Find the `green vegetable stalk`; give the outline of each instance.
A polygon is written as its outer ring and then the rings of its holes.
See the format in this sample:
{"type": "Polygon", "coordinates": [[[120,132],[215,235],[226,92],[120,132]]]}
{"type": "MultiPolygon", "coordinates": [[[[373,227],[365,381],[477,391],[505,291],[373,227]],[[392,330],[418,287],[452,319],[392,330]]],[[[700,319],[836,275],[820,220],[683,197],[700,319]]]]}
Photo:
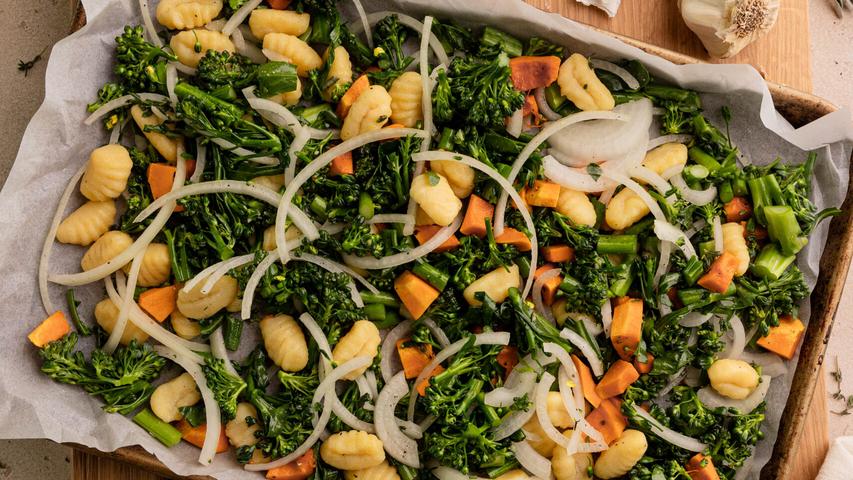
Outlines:
{"type": "Polygon", "coordinates": [[[161,420],[152,413],[150,409],[146,408],[137,413],[133,418],[133,421],[145,429],[153,437],[167,447],[172,447],[176,445],[181,441],[182,435],[178,430],[168,423],[161,420]]]}

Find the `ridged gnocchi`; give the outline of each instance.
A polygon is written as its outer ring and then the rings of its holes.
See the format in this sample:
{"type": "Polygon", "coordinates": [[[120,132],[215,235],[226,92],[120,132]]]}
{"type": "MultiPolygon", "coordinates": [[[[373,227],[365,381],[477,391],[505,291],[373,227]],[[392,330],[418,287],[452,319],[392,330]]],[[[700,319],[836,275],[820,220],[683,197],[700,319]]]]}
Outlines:
{"type": "Polygon", "coordinates": [[[416,209],[415,218],[415,226],[435,225],[435,221],[424,211],[422,207],[418,206],[416,209]]]}
{"type": "MultiPolygon", "coordinates": [[[[171,274],[171,263],[168,246],[160,243],[152,243],[147,246],[144,254],[137,281],[137,285],[141,287],[152,287],[160,285],[167,281],[171,274]]],[[[129,272],[130,266],[126,265],[124,269],[126,273],[129,272]]]]}
{"type": "Polygon", "coordinates": [[[278,192],[284,187],[284,174],[279,175],[259,176],[251,179],[250,182],[257,185],[262,186],[271,190],[278,192]]]}
{"type": "Polygon", "coordinates": [[[62,243],[88,246],[109,230],[114,221],[116,213],[115,203],[112,199],[104,201],[90,201],[85,203],[63,220],[58,227],[56,234],[56,240],[62,243]]]}
{"type": "Polygon", "coordinates": [[[163,158],[172,163],[176,162],[178,147],[182,145],[183,141],[181,138],[173,138],[158,132],[144,130],[147,125],[153,127],[161,125],[164,121],[155,115],[151,113],[146,114],[139,105],[134,105],[131,109],[131,115],[138,127],[142,130],[145,137],[163,158]]]}
{"type": "Polygon", "coordinates": [[[341,140],[347,140],[361,134],[380,129],[388,122],[392,113],[391,106],[392,98],[383,86],[373,85],[361,94],[354,102],[344,120],[341,132],[341,140]]]}
{"type": "Polygon", "coordinates": [[[414,127],[423,120],[422,100],[423,92],[422,79],[420,74],[416,72],[405,72],[392,82],[389,92],[392,100],[391,105],[391,119],[393,123],[400,124],[410,128],[414,127]]]}
{"type": "Polygon", "coordinates": [[[106,263],[121,253],[133,244],[133,239],[126,233],[119,231],[108,231],[93,243],[81,259],[81,267],[83,271],[87,271],[106,263]]]}
{"type": "Polygon", "coordinates": [[[259,326],[266,350],[270,358],[284,371],[293,372],[301,370],[307,365],[309,357],[308,348],[305,337],[298,323],[289,315],[280,314],[273,316],[266,316],[260,321],[259,326]]]}
{"type": "Polygon", "coordinates": [[[227,306],[236,298],[238,289],[237,280],[230,276],[226,275],[217,281],[206,295],[201,293],[201,289],[205,282],[201,282],[188,292],[186,292],[182,289],[178,291],[177,308],[183,315],[189,318],[198,320],[208,318],[227,306]]]}
{"type": "Polygon", "coordinates": [[[133,166],[132,161],[126,148],[120,145],[113,144],[100,147],[92,151],[80,184],[80,192],[88,199],[94,201],[103,201],[117,198],[124,191],[133,166]]]}
{"type": "Polygon", "coordinates": [[[541,455],[547,458],[551,458],[556,443],[545,433],[540,424],[536,415],[534,414],[525,424],[523,427],[524,432],[526,432],[527,440],[531,447],[541,455]]]}
{"type": "Polygon", "coordinates": [[[475,177],[475,172],[473,168],[460,162],[443,160],[435,160],[430,162],[430,169],[434,172],[444,177],[448,182],[454,194],[459,198],[467,198],[473,192],[475,177]]]}
{"type": "Polygon", "coordinates": [[[442,226],[450,225],[462,208],[462,202],[456,195],[445,177],[435,172],[426,172],[414,178],[411,184],[410,195],[415,201],[436,224],[442,226]]]}
{"type": "Polygon", "coordinates": [[[383,442],[376,436],[363,431],[351,430],[334,434],[328,437],[320,448],[320,454],[323,461],[333,467],[342,470],[361,470],[380,465],[385,459],[383,442]]]}
{"type": "Polygon", "coordinates": [[[526,480],[530,478],[523,469],[516,469],[505,473],[496,478],[496,480],[526,480]]]}
{"type": "Polygon", "coordinates": [[[156,9],[156,17],[159,23],[165,27],[172,30],[182,30],[202,27],[217,17],[223,8],[223,0],[160,0],[156,9]]]}
{"type": "Polygon", "coordinates": [[[192,376],[188,373],[183,373],[177,377],[160,385],[155,389],[150,398],[150,406],[153,413],[159,418],[165,422],[171,422],[181,420],[183,417],[178,408],[191,406],[199,402],[201,397],[196,384],[192,376]]]}
{"type": "Polygon", "coordinates": [[[267,34],[272,33],[282,33],[294,36],[299,36],[306,32],[309,28],[311,19],[310,14],[289,10],[265,9],[254,9],[249,18],[249,27],[253,35],[258,39],[264,39],[267,34]]]}
{"type": "Polygon", "coordinates": [[[742,360],[728,359],[720,359],[715,361],[707,371],[712,388],[719,394],[732,399],[741,400],[749,396],[759,384],[760,378],[757,371],[748,363],[742,360]]]}
{"type": "Polygon", "coordinates": [[[561,94],[571,101],[580,109],[585,111],[596,110],[612,110],[615,106],[615,101],[611,93],[598,78],[590,66],[587,58],[580,54],[574,53],[561,65],[558,75],[557,82],[561,90],[561,94]]]}
{"type": "MultiPolygon", "coordinates": [[[[378,329],[372,322],[365,320],[360,320],[355,322],[348,333],[341,338],[334,348],[332,354],[333,361],[340,364],[359,356],[367,356],[374,358],[378,353],[378,348],[381,342],[380,334],[378,329]]],[[[353,380],[362,374],[369,366],[364,367],[353,371],[344,376],[342,379],[353,380]]]]}
{"type": "Polygon", "coordinates": [[[729,222],[722,225],[723,246],[723,250],[734,256],[738,261],[737,268],[735,272],[735,276],[742,276],[748,269],[750,261],[749,252],[744,235],[744,228],[741,224],[733,222],[729,222]]]}
{"type": "MultiPolygon", "coordinates": [[[[111,333],[119,317],[120,309],[111,299],[107,298],[99,302],[94,309],[94,314],[97,324],[107,332],[111,333]]],[[[120,339],[121,345],[128,345],[134,340],[140,344],[145,342],[150,337],[129,320],[126,324],[124,331],[120,339]]]]}
{"type": "MultiPolygon", "coordinates": [[[[558,445],[554,447],[551,458],[551,462],[552,472],[556,480],[593,480],[589,470],[593,465],[593,459],[590,453],[583,453],[569,454],[566,448],[558,445]]],[[[572,432],[568,431],[563,434],[569,436],[572,432]]]]}
{"type": "Polygon", "coordinates": [[[171,313],[170,318],[171,325],[176,334],[182,338],[189,340],[198,337],[201,333],[201,328],[199,322],[188,318],[177,309],[171,313]]]}
{"type": "Polygon", "coordinates": [[[267,99],[285,106],[294,106],[298,104],[303,94],[302,81],[297,76],[296,89],[288,92],[282,92],[267,98],[267,99]]]}
{"type": "Polygon", "coordinates": [[[395,467],[389,465],[387,461],[383,461],[383,462],[375,466],[363,469],[345,471],[344,476],[345,480],[400,480],[400,477],[395,467]]]}
{"type": "Polygon", "coordinates": [[[463,295],[467,302],[472,306],[480,306],[482,303],[474,297],[477,292],[483,292],[496,303],[501,303],[507,298],[509,289],[513,287],[516,288],[521,288],[521,279],[518,265],[512,264],[509,268],[499,267],[492,271],[482,276],[473,282],[464,289],[463,295]]]}
{"type": "Polygon", "coordinates": [[[659,175],[663,174],[665,171],[677,165],[686,165],[688,157],[688,149],[684,144],[678,143],[666,143],[655,148],[648,152],[644,158],[643,165],[659,175]]]}
{"type": "Polygon", "coordinates": [[[228,36],[218,32],[202,29],[194,29],[181,32],[173,36],[170,42],[170,46],[177,57],[179,62],[185,65],[193,68],[197,67],[200,61],[208,51],[225,51],[233,53],[236,51],[235,46],[228,36]]]}
{"type": "Polygon", "coordinates": [[[240,447],[253,445],[257,443],[258,439],[255,434],[260,428],[257,411],[253,405],[247,402],[239,402],[237,406],[234,418],[226,423],[225,428],[225,433],[231,445],[235,447],[240,447]],[[246,419],[251,417],[253,419],[250,424],[246,419]]]}
{"type": "Polygon", "coordinates": [[[269,50],[278,54],[297,67],[297,74],[302,77],[307,77],[310,71],[322,67],[323,63],[322,59],[318,53],[309,45],[298,37],[284,33],[268,33],[263,40],[263,48],[269,50]]]}
{"type": "Polygon", "coordinates": [[[644,217],[650,212],[649,208],[638,195],[628,188],[624,188],[613,197],[608,204],[605,211],[605,220],[608,226],[614,230],[623,230],[629,227],[644,217]]]}
{"type": "Polygon", "coordinates": [[[561,214],[566,216],[577,225],[588,226],[594,226],[597,221],[597,214],[594,206],[586,194],[582,192],[561,187],[556,209],[561,214]]]}
{"type": "Polygon", "coordinates": [[[607,480],[620,477],[628,473],[633,467],[644,455],[648,446],[646,438],[644,434],[637,430],[629,429],[624,431],[620,437],[606,450],[597,459],[594,466],[594,473],[596,477],[607,480]]]}
{"type": "Polygon", "coordinates": [[[557,428],[564,429],[573,427],[575,423],[565,406],[562,397],[559,392],[553,391],[548,392],[546,404],[549,418],[552,424],[557,428]]]}
{"type": "MultiPolygon", "coordinates": [[[[327,85],[323,92],[323,96],[324,100],[329,101],[336,100],[338,96],[343,94],[343,89],[352,82],[353,76],[353,71],[349,53],[343,46],[337,46],[334,50],[334,57],[329,66],[327,77],[327,85]]],[[[323,56],[324,61],[328,60],[331,51],[327,49],[323,56]]]]}
{"type": "MultiPolygon", "coordinates": [[[[273,225],[263,231],[262,248],[266,251],[271,251],[276,250],[277,246],[275,235],[275,226],[273,225]]],[[[297,227],[293,225],[286,227],[285,235],[285,239],[289,242],[300,237],[301,233],[297,227]]]]}

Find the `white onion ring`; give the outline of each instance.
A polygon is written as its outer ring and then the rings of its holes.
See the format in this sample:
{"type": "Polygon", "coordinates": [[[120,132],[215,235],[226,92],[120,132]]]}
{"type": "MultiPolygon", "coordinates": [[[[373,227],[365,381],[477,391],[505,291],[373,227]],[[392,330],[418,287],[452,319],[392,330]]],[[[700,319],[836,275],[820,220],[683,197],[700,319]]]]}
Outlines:
{"type": "Polygon", "coordinates": [[[740,358],[745,348],[747,339],[745,335],[745,330],[742,322],[736,314],[730,318],[730,324],[732,328],[733,338],[732,343],[727,347],[725,351],[720,354],[720,358],[740,358]]]}
{"type": "Polygon", "coordinates": [[[222,333],[223,327],[219,326],[210,336],[210,341],[211,351],[214,357],[222,361],[225,369],[228,373],[236,378],[241,378],[240,374],[235,369],[229,357],[224,341],[223,332],[222,333]]]}
{"type": "Polygon", "coordinates": [[[414,222],[414,218],[412,215],[404,214],[377,214],[365,223],[370,224],[404,224],[414,222]]]}
{"type": "Polygon", "coordinates": [[[213,288],[216,283],[227,274],[230,270],[238,268],[254,261],[255,255],[253,253],[232,258],[222,263],[223,264],[208,277],[200,290],[200,293],[207,295],[213,288]]]}
{"type": "Polygon", "coordinates": [[[654,275],[653,282],[654,287],[657,288],[660,280],[664,275],[668,273],[670,265],[673,243],[665,240],[660,240],[660,251],[659,262],[654,275]]]}
{"type": "Polygon", "coordinates": [[[144,258],[144,250],[136,255],[131,263],[125,291],[121,303],[115,306],[119,306],[119,314],[107,340],[102,349],[108,354],[112,355],[119,343],[125,331],[133,299],[133,294],[136,288],[141,266],[144,258]]]}
{"type": "Polygon", "coordinates": [[[601,308],[602,325],[606,337],[610,338],[610,334],[612,322],[612,306],[610,301],[608,298],[603,304],[601,308]]]}
{"type": "Polygon", "coordinates": [[[702,404],[711,409],[722,408],[734,408],[743,414],[747,414],[753,411],[760,403],[764,401],[770,387],[771,379],[770,375],[762,375],[758,385],[749,396],[743,399],[739,400],[732,399],[721,395],[714,390],[710,385],[698,390],[697,395],[702,404]]]}
{"type": "Polygon", "coordinates": [[[411,328],[414,322],[410,320],[406,320],[401,322],[388,332],[384,339],[380,349],[380,371],[385,382],[389,382],[400,368],[400,363],[395,354],[397,341],[407,336],[411,333],[411,328]]]}
{"type": "Polygon", "coordinates": [[[616,182],[623,185],[635,193],[646,205],[654,217],[658,220],[666,222],[667,220],[665,215],[658,204],[644,188],[640,185],[621,173],[614,170],[613,169],[603,168],[603,177],[607,177],[616,182]]]}
{"type": "Polygon", "coordinates": [[[197,151],[195,168],[193,173],[189,180],[193,183],[197,183],[201,180],[204,170],[206,166],[206,145],[202,143],[200,137],[196,139],[196,149],[197,151]]]}
{"type": "MultiPolygon", "coordinates": [[[[367,15],[368,26],[372,26],[387,16],[396,15],[400,24],[404,25],[418,32],[423,32],[423,23],[408,15],[399,12],[389,11],[379,11],[367,15]]],[[[450,61],[441,43],[435,35],[430,33],[429,44],[435,55],[439,63],[449,65],[450,61]]],[[[364,26],[358,22],[347,26],[353,34],[357,34],[365,30],[364,26]]]]}
{"type": "Polygon", "coordinates": [[[157,47],[162,47],[163,45],[162,41],[159,37],[153,23],[150,11],[148,4],[148,0],[139,0],[139,5],[144,27],[144,31],[150,42],[157,47]]]}
{"type": "Polygon", "coordinates": [[[581,336],[575,332],[565,327],[560,333],[560,336],[568,340],[581,351],[589,363],[594,375],[597,377],[601,377],[604,373],[604,367],[603,362],[596,353],[595,349],[581,336]]]}
{"type": "MultiPolygon", "coordinates": [[[[661,195],[666,195],[671,190],[671,186],[664,178],[645,166],[639,165],[635,165],[629,169],[631,177],[641,180],[655,187],[661,195]]],[[[666,203],[672,203],[669,198],[666,203]]]]}
{"type": "MultiPolygon", "coordinates": [[[[380,293],[378,289],[360,274],[346,265],[315,255],[306,253],[301,253],[298,258],[305,261],[315,264],[325,269],[334,273],[345,273],[359,282],[370,292],[376,294],[380,293]]],[[[357,302],[363,303],[360,298],[357,302]]]]}
{"type": "Polygon", "coordinates": [[[785,362],[776,354],[765,352],[755,352],[746,350],[741,354],[739,358],[751,364],[754,364],[761,367],[762,375],[768,375],[774,378],[778,376],[786,375],[789,372],[785,362]]]}
{"type": "MultiPolygon", "coordinates": [[[[347,375],[352,372],[369,366],[372,362],[372,357],[368,356],[356,356],[328,372],[318,386],[312,398],[312,405],[319,404],[324,397],[332,397],[332,403],[335,403],[334,398],[336,398],[335,389],[336,382],[343,379],[347,375]]],[[[313,421],[315,426],[320,418],[315,410],[313,413],[313,421]]],[[[328,364],[329,359],[321,356],[321,363],[328,364]]],[[[341,405],[344,410],[346,409],[341,405]]]]}
{"type": "Polygon", "coordinates": [[[698,206],[703,206],[715,200],[717,196],[717,188],[712,185],[707,189],[703,190],[690,189],[680,174],[672,177],[670,180],[672,184],[681,194],[684,199],[698,206]]]}
{"type": "Polygon", "coordinates": [[[654,220],[654,231],[657,237],[662,240],[668,241],[673,243],[681,249],[687,259],[697,256],[694,248],[686,234],[673,225],[665,221],[659,220],[654,220]]]}
{"type": "Polygon", "coordinates": [[[188,196],[218,193],[231,193],[249,196],[265,202],[271,205],[277,205],[280,198],[279,194],[265,187],[249,182],[234,180],[216,180],[189,185],[175,189],[165,194],[153,201],[134,218],[134,222],[137,223],[147,218],[153,213],[168,203],[188,196]]]}
{"type": "Polygon", "coordinates": [[[506,129],[507,133],[514,138],[517,138],[521,135],[523,127],[523,109],[519,107],[510,117],[506,129]]]}
{"type": "Polygon", "coordinates": [[[297,131],[294,139],[288,149],[289,162],[285,170],[284,179],[285,184],[289,184],[295,177],[298,160],[298,153],[303,149],[310,139],[310,134],[303,128],[297,131]]]}
{"type": "Polygon", "coordinates": [[[332,412],[332,401],[333,395],[325,396],[321,415],[311,434],[307,438],[302,445],[286,456],[269,463],[247,464],[243,468],[248,471],[264,471],[273,469],[287,464],[297,459],[310,449],[319,440],[327,425],[332,412]]]}
{"type": "Polygon", "coordinates": [[[91,125],[98,120],[114,110],[128,105],[138,100],[157,102],[168,102],[169,98],[160,94],[150,93],[139,93],[137,94],[125,95],[112,100],[104,104],[87,117],[84,121],[84,125],[91,125]]]}
{"type": "Polygon", "coordinates": [[[543,345],[543,350],[557,358],[562,367],[559,371],[559,390],[567,411],[574,421],[577,422],[584,418],[584,409],[585,405],[583,388],[578,371],[569,353],[557,344],[548,342],[543,345]],[[569,388],[568,382],[574,384],[569,388]]]}
{"type": "Polygon", "coordinates": [[[404,372],[399,372],[388,382],[378,396],[374,416],[377,435],[383,442],[386,452],[397,461],[414,468],[420,468],[420,462],[418,456],[418,443],[409,438],[402,433],[396,423],[396,418],[394,411],[401,398],[409,391],[404,372]]]}
{"type": "MultiPolygon", "coordinates": [[[[660,136],[650,140],[647,146],[647,151],[653,150],[653,149],[665,144],[671,143],[675,143],[686,144],[693,140],[693,136],[688,134],[673,134],[669,135],[660,136]]],[[[683,168],[683,165],[680,166],[683,168]]]]}
{"type": "Polygon", "coordinates": [[[451,343],[448,337],[444,331],[431,319],[427,317],[422,317],[419,321],[429,329],[435,338],[437,342],[442,348],[446,348],[451,343]]]}
{"type": "Polygon", "coordinates": [[[583,169],[568,167],[559,162],[552,156],[549,155],[543,159],[543,167],[545,176],[552,181],[564,187],[582,192],[592,193],[606,191],[611,188],[612,183],[601,177],[597,180],[592,177],[583,169]]]}
{"type": "Polygon", "coordinates": [[[269,156],[262,156],[255,152],[235,145],[233,143],[221,138],[212,138],[209,140],[223,149],[239,157],[247,157],[247,160],[256,163],[264,165],[276,165],[280,163],[279,159],[269,156]]]}
{"type": "Polygon", "coordinates": [[[593,58],[589,58],[589,63],[593,68],[609,72],[620,78],[627,85],[630,90],[637,90],[641,87],[639,81],[627,70],[611,62],[593,58]]]}
{"type": "Polygon", "coordinates": [[[702,452],[708,445],[694,438],[682,434],[662,425],[658,420],[653,417],[647,412],[641,408],[634,406],[633,409],[636,414],[647,421],[650,427],[650,431],[663,440],[671,444],[692,452],[702,452]]]}
{"type": "Polygon", "coordinates": [[[221,31],[224,35],[229,36],[237,29],[239,25],[243,23],[253,10],[259,6],[262,2],[262,0],[250,0],[237,10],[228,20],[224,25],[221,31]]]}
{"type": "Polygon", "coordinates": [[[513,443],[510,448],[523,468],[539,479],[547,479],[551,478],[551,462],[534,450],[527,441],[513,443]]]}
{"type": "Polygon", "coordinates": [[[712,313],[708,313],[704,314],[696,311],[688,312],[678,323],[683,327],[690,328],[698,327],[706,323],[713,315],[712,313]]]}
{"type": "Polygon", "coordinates": [[[353,2],[364,30],[365,35],[367,44],[372,51],[374,47],[372,37],[371,28],[364,8],[360,0],[353,0],[353,2]]]}

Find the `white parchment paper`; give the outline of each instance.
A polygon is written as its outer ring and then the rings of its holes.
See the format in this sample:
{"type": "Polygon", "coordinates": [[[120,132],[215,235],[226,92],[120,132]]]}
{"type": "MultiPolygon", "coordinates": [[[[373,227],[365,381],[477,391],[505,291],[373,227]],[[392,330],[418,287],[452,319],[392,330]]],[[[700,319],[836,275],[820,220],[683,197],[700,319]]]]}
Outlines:
{"type": "MultiPolygon", "coordinates": [[[[232,453],[220,454],[211,466],[198,465],[198,449],[184,443],[168,450],[123,416],[102,413],[99,403],[77,387],[56,384],[40,373],[37,353],[24,337],[44,317],[36,283],[36,273],[41,244],[60,195],[72,174],[86,161],[91,150],[108,140],[99,125],[84,127],[85,105],[95,98],[97,90],[111,75],[114,38],[126,24],[140,24],[136,1],[84,0],[89,25],[55,45],[47,71],[45,100],[27,128],[18,156],[0,197],[0,268],[2,279],[0,373],[0,438],[47,438],[60,442],[75,442],[106,451],[139,443],[179,474],[208,474],[222,479],[261,478],[236,467],[232,453]]],[[[515,0],[404,0],[397,2],[366,1],[368,11],[396,9],[416,14],[429,14],[477,23],[490,23],[521,37],[544,36],[567,46],[570,50],[607,59],[635,58],[645,63],[657,78],[702,92],[708,115],[719,125],[719,106],[730,105],[733,113],[732,138],[752,163],[767,163],[780,155],[785,161],[803,162],[806,149],[819,152],[814,193],[818,208],[840,205],[846,193],[853,132],[849,111],[839,111],[795,131],[774,109],[766,86],[753,67],[737,65],[697,65],[677,66],[553,14],[548,14],[515,0]]],[[[754,475],[769,458],[792,377],[792,373],[774,380],[768,399],[766,435],[749,467],[754,475]]],[[[819,260],[827,234],[826,222],[814,234],[799,263],[812,287],[816,282],[819,260]]],[[[56,245],[51,263],[53,271],[77,271],[82,249],[56,245]]],[[[78,297],[85,303],[81,315],[91,320],[92,305],[104,295],[99,283],[86,290],[78,289],[78,297]]],[[[53,303],[64,308],[63,289],[54,288],[53,303]]],[[[804,321],[808,316],[808,304],[800,311],[804,321]]],[[[69,209],[82,202],[76,197],[69,209]]]]}

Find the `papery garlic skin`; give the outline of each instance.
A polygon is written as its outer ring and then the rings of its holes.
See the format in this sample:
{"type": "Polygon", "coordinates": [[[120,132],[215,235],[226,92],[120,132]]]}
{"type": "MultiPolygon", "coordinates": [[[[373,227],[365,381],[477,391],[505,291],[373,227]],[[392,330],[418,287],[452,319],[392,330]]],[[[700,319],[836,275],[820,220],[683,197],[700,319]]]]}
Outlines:
{"type": "Polygon", "coordinates": [[[781,0],[679,0],[679,7],[683,18],[688,27],[697,35],[711,56],[722,58],[731,57],[770,30],[776,24],[781,0]]]}
{"type": "Polygon", "coordinates": [[[593,6],[598,8],[606,12],[609,17],[614,18],[621,4],[621,0],[576,0],[580,3],[587,6],[593,6]]]}

